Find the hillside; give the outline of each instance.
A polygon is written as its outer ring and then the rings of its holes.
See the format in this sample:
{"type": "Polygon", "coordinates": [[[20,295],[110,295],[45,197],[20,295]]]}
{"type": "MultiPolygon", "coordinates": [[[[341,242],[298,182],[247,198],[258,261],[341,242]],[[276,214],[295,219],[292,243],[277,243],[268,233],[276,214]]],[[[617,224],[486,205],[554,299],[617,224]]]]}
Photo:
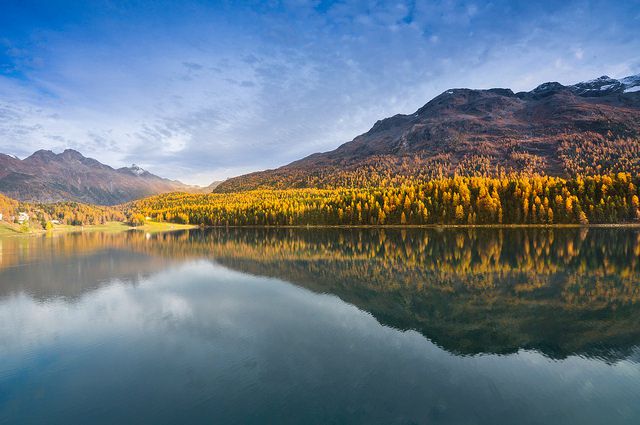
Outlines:
{"type": "Polygon", "coordinates": [[[376,122],[370,130],[330,152],[315,154],[277,169],[254,173],[230,179],[220,184],[215,191],[226,192],[264,188],[321,187],[327,188],[401,183],[405,177],[425,179],[455,175],[494,175],[505,172],[572,177],[578,174],[602,174],[621,171],[640,173],[640,75],[617,80],[605,76],[568,87],[556,82],[545,83],[528,92],[515,93],[509,89],[491,89],[485,90],[457,89],[447,90],[410,115],[398,115],[376,122]]]}
{"type": "Polygon", "coordinates": [[[190,191],[196,189],[180,182],[162,178],[152,174],[136,166],[115,169],[91,158],[87,158],[75,150],[68,149],[59,154],[46,150],[40,150],[22,160],[12,156],[0,154],[0,192],[20,201],[39,202],[49,202],[72,201],[103,205],[113,205],[157,194],[175,191],[190,191]]]}

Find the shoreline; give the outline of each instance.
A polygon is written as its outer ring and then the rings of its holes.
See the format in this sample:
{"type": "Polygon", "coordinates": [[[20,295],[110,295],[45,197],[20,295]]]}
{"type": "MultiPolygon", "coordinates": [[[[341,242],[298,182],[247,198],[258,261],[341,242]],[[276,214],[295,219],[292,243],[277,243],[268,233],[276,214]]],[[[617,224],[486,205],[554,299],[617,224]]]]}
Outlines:
{"type": "Polygon", "coordinates": [[[155,233],[200,228],[196,225],[190,225],[167,223],[151,222],[142,226],[131,226],[123,222],[109,222],[104,224],[79,226],[63,225],[55,225],[53,229],[49,230],[41,229],[30,229],[24,232],[20,230],[18,225],[7,223],[0,223],[0,238],[5,237],[29,237],[66,234],[73,233],[91,233],[95,232],[112,233],[117,233],[131,231],[144,231],[148,233],[155,233]]]}
{"type": "Polygon", "coordinates": [[[362,228],[369,228],[373,229],[378,228],[429,228],[433,229],[444,228],[640,228],[640,223],[627,223],[605,224],[598,223],[599,224],[502,224],[438,224],[416,225],[396,224],[386,225],[227,225],[217,225],[201,226],[195,225],[193,226],[200,229],[217,228],[268,228],[272,229],[279,228],[334,228],[339,229],[362,228]]]}
{"type": "Polygon", "coordinates": [[[55,227],[51,230],[39,229],[31,229],[26,232],[22,232],[15,226],[5,223],[0,224],[0,237],[55,235],[70,233],[99,232],[108,233],[117,233],[131,231],[144,231],[148,233],[157,233],[182,230],[231,228],[236,229],[361,229],[482,229],[510,229],[529,228],[552,229],[580,229],[599,228],[640,229],[640,223],[609,223],[587,224],[443,224],[409,225],[392,224],[384,225],[232,225],[206,226],[157,222],[151,222],[142,226],[134,227],[122,222],[112,222],[98,225],[74,226],[63,225],[55,227]]]}

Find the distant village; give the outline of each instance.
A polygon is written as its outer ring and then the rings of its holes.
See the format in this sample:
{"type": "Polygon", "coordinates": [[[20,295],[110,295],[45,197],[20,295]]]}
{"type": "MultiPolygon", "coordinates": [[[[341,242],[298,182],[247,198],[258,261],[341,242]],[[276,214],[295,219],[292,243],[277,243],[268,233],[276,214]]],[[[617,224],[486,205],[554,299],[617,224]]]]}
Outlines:
{"type": "MultiPolygon", "coordinates": [[[[16,222],[20,224],[22,224],[29,221],[30,215],[26,212],[20,212],[19,211],[18,216],[10,215],[6,221],[14,223],[16,222]]],[[[0,221],[5,221],[5,219],[3,213],[0,213],[0,221]]]]}

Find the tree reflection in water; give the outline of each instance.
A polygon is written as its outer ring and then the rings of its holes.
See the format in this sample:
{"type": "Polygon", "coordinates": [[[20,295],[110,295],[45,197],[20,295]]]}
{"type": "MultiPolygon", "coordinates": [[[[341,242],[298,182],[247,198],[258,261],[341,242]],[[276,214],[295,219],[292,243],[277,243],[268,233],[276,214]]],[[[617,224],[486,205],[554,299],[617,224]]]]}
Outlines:
{"type": "Polygon", "coordinates": [[[333,294],[371,314],[382,324],[400,329],[416,330],[443,348],[455,354],[509,353],[524,349],[537,350],[552,358],[562,358],[575,354],[613,360],[627,356],[640,342],[640,325],[637,319],[640,309],[640,230],[631,228],[538,228],[353,229],[221,228],[146,235],[140,231],[116,234],[82,233],[49,238],[0,238],[0,296],[22,291],[44,299],[57,296],[73,299],[114,277],[135,283],[139,277],[157,272],[171,264],[191,259],[209,259],[236,271],[282,279],[317,292],[333,294]]]}

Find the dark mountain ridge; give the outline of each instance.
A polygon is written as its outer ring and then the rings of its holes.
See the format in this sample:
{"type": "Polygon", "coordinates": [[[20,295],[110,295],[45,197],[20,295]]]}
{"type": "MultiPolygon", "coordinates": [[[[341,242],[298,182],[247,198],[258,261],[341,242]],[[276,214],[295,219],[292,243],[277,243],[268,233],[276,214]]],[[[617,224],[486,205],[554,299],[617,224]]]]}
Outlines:
{"type": "Polygon", "coordinates": [[[0,153],[0,191],[10,197],[22,201],[43,202],[73,201],[103,205],[113,205],[157,194],[175,191],[191,191],[199,189],[180,182],[162,178],[148,172],[136,166],[115,169],[92,158],[88,158],[74,150],[68,149],[61,153],[57,154],[49,150],[39,150],[23,160],[0,153]]]}
{"type": "Polygon", "coordinates": [[[447,90],[410,115],[399,114],[376,122],[369,131],[329,152],[314,154],[277,169],[253,173],[227,180],[215,189],[221,192],[266,188],[357,186],[367,180],[374,184],[383,184],[401,176],[424,178],[455,175],[496,175],[502,173],[533,173],[566,176],[621,171],[638,172],[640,168],[640,74],[617,80],[606,76],[569,86],[554,82],[545,83],[528,92],[515,93],[508,88],[447,90]]]}

